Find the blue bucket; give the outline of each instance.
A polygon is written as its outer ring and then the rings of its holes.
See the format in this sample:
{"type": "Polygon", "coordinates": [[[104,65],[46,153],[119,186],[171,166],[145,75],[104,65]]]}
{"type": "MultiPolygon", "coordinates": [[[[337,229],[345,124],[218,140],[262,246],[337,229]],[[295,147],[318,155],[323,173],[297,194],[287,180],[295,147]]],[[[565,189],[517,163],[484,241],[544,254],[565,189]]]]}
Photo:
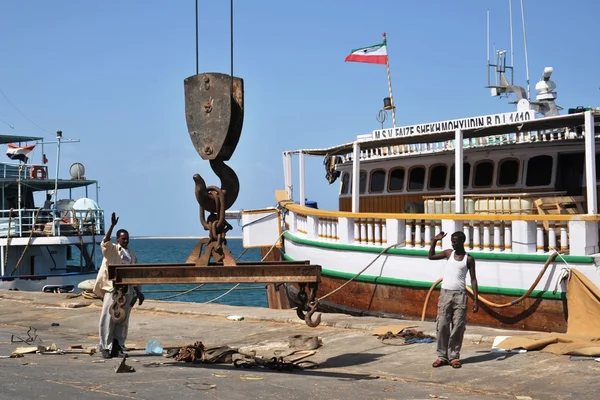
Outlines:
{"type": "MultiPolygon", "coordinates": [[[[318,209],[318,203],[315,201],[313,201],[305,200],[305,206],[308,207],[316,209],[318,209]]],[[[300,204],[300,202],[298,201],[294,202],[297,204],[300,204]]]]}

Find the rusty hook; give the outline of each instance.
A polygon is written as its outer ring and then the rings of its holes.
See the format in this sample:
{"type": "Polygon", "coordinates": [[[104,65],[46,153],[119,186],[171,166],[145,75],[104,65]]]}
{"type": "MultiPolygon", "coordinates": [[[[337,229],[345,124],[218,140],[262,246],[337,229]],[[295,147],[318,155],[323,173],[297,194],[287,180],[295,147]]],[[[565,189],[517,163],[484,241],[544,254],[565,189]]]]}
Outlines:
{"type": "Polygon", "coordinates": [[[231,207],[237,199],[239,192],[239,180],[233,169],[225,164],[223,159],[218,158],[210,161],[211,168],[221,181],[221,187],[211,186],[207,186],[204,180],[198,173],[193,176],[195,184],[195,195],[199,204],[207,210],[213,213],[218,212],[216,203],[218,199],[210,197],[210,192],[215,191],[218,195],[221,190],[224,197],[223,206],[223,212],[231,207]]]}
{"type": "Polygon", "coordinates": [[[305,317],[305,321],[308,326],[313,328],[319,326],[319,325],[321,321],[321,313],[318,314],[314,322],[312,319],[312,317],[316,310],[318,305],[318,301],[308,304],[308,306],[310,309],[307,313],[305,317]]]}

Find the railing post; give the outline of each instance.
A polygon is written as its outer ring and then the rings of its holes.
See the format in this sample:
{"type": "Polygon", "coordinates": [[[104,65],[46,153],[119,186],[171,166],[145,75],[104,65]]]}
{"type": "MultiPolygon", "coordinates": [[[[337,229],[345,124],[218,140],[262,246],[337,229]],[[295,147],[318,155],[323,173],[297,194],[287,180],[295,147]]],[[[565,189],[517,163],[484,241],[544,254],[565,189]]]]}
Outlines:
{"type": "Polygon", "coordinates": [[[387,246],[394,244],[403,242],[406,239],[405,234],[405,220],[391,219],[387,219],[383,221],[386,225],[387,237],[387,246]]]}
{"type": "Polygon", "coordinates": [[[516,220],[512,222],[513,233],[512,236],[512,250],[516,253],[532,253],[536,252],[536,221],[524,221],[516,220]]]}
{"type": "Polygon", "coordinates": [[[571,255],[588,255],[598,253],[598,221],[569,221],[568,228],[569,226],[569,234],[570,238],[569,249],[571,255]]]}
{"type": "Polygon", "coordinates": [[[350,218],[342,217],[338,217],[338,231],[339,239],[340,243],[346,244],[350,244],[354,242],[354,219],[350,218]]]}
{"type": "Polygon", "coordinates": [[[293,234],[297,233],[297,226],[298,220],[297,222],[297,217],[296,213],[290,211],[288,214],[290,229],[293,234]]]}
{"type": "Polygon", "coordinates": [[[318,225],[319,221],[317,216],[308,215],[306,216],[307,226],[307,237],[310,239],[318,240],[318,225]]]}

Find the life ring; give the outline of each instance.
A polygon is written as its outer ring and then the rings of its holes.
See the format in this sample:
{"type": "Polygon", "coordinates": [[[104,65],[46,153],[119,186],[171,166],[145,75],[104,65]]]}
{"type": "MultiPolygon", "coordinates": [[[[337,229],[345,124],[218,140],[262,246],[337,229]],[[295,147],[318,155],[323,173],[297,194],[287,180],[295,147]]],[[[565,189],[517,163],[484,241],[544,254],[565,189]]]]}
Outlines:
{"type": "Polygon", "coordinates": [[[45,180],[47,177],[47,171],[45,166],[32,166],[30,169],[30,178],[32,179],[36,179],[45,180]]]}

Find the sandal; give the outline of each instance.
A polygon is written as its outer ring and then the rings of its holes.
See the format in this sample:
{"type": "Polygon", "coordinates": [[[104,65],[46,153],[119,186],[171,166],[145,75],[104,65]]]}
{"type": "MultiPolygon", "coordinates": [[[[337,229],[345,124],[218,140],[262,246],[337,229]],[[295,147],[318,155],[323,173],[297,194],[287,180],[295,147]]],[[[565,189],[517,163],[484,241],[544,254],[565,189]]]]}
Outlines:
{"type": "Polygon", "coordinates": [[[440,366],[448,365],[448,361],[438,359],[432,363],[432,367],[435,368],[442,367],[440,366]]]}
{"type": "Polygon", "coordinates": [[[452,360],[450,363],[451,366],[456,369],[461,368],[462,366],[461,362],[459,360],[455,359],[456,360],[452,360]]]}

